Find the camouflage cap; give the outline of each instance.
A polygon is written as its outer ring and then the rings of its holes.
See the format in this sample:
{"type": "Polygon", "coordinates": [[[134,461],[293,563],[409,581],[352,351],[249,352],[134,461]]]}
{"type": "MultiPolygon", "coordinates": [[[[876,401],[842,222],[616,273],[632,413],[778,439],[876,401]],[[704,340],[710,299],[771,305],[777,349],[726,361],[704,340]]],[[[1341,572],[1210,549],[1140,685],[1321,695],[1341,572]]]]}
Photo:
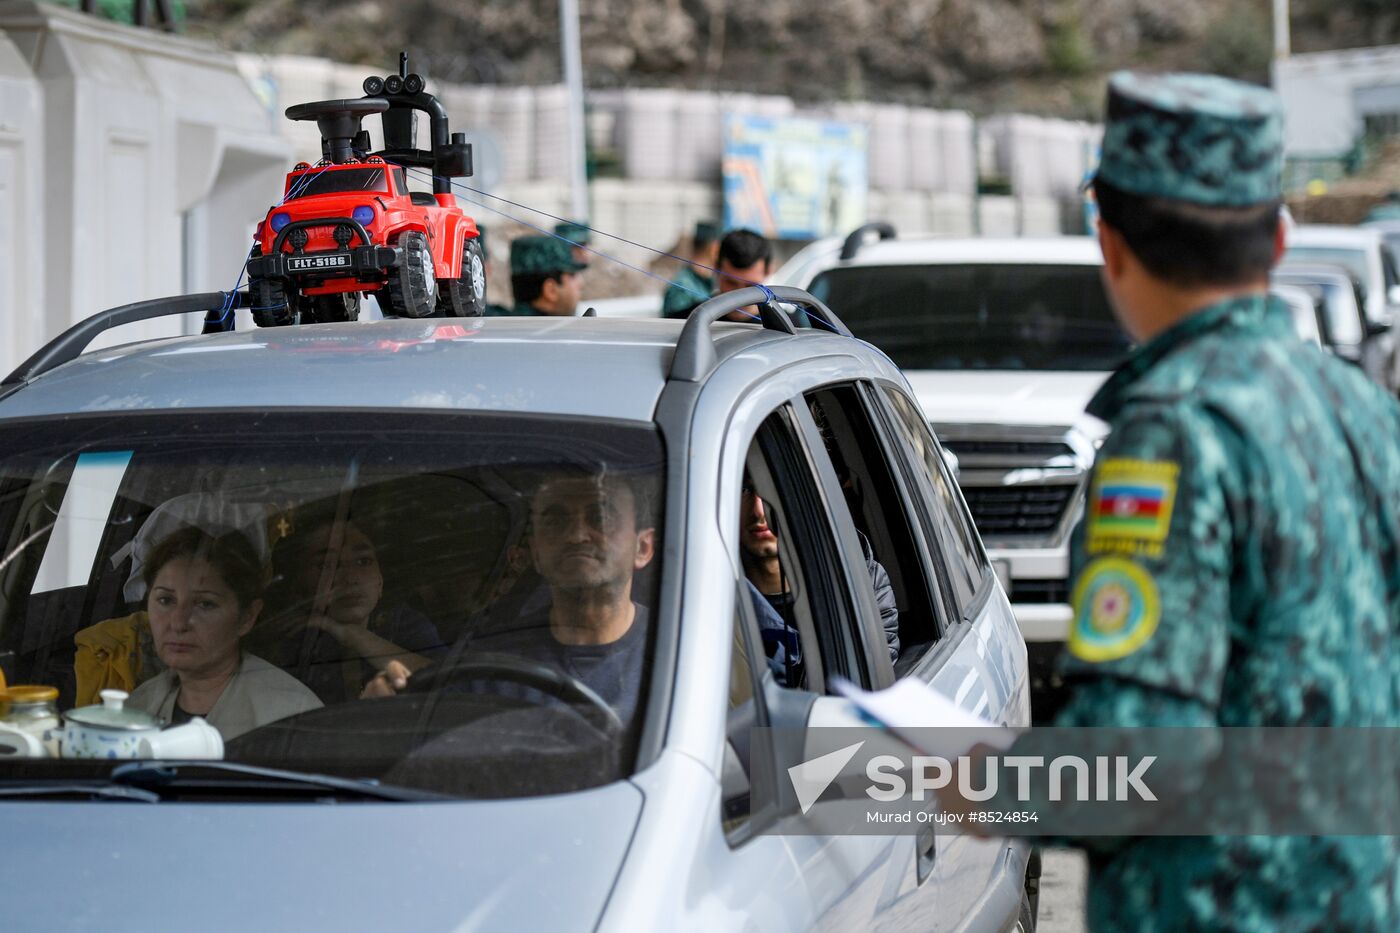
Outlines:
{"type": "Polygon", "coordinates": [[[554,230],[555,234],[568,240],[576,245],[588,245],[591,241],[591,231],[587,225],[576,222],[560,222],[555,225],[554,230]]]}
{"type": "Polygon", "coordinates": [[[510,258],[511,275],[548,275],[569,272],[577,272],[587,268],[587,264],[575,261],[572,254],[572,249],[566,242],[551,236],[530,235],[519,237],[512,242],[510,258]]]}
{"type": "Polygon", "coordinates": [[[1281,198],[1282,110],[1279,97],[1269,89],[1214,76],[1195,74],[1145,75],[1119,71],[1110,78],[1107,97],[1107,114],[1098,179],[1135,195],[1166,198],[1211,206],[1246,206],[1281,198]]]}
{"type": "Polygon", "coordinates": [[[698,245],[702,245],[712,243],[718,241],[720,237],[720,225],[712,221],[700,221],[696,223],[694,233],[694,242],[698,245]]]}

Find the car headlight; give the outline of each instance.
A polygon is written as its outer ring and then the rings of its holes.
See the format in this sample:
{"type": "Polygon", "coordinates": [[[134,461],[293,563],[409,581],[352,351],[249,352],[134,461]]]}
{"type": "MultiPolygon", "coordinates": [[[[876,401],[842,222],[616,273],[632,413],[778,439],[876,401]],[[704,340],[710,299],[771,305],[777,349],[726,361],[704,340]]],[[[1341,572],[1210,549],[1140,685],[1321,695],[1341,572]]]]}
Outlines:
{"type": "Polygon", "coordinates": [[[272,216],[270,224],[274,233],[280,232],[287,224],[291,222],[291,218],[289,214],[284,212],[280,212],[272,216]]]}
{"type": "Polygon", "coordinates": [[[369,225],[375,220],[375,214],[373,208],[367,205],[362,205],[354,208],[351,215],[354,220],[363,225],[369,225]]]}

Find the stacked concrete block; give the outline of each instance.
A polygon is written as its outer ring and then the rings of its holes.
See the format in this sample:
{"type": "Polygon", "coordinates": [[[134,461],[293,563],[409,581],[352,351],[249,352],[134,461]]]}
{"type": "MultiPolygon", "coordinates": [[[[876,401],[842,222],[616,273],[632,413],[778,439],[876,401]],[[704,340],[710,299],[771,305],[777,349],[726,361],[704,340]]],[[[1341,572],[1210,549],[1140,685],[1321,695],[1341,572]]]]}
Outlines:
{"type": "Polygon", "coordinates": [[[977,192],[976,139],[976,125],[971,115],[963,111],[944,111],[939,114],[940,141],[942,156],[942,183],[939,191],[971,197],[977,192]]]}
{"type": "Polygon", "coordinates": [[[868,161],[869,169],[869,183],[874,188],[896,191],[910,188],[910,151],[909,108],[899,105],[876,105],[870,108],[868,161]]]}
{"type": "Polygon", "coordinates": [[[935,193],[929,196],[929,220],[926,231],[931,234],[955,237],[968,237],[976,234],[976,199],[970,195],[951,193],[935,193]]]}
{"type": "Polygon", "coordinates": [[[1024,197],[1017,199],[1019,219],[1019,234],[1023,236],[1053,236],[1062,233],[1061,205],[1060,200],[1054,197],[1024,197]]]}
{"type": "Polygon", "coordinates": [[[1090,124],[1048,119],[1019,114],[994,116],[982,121],[980,129],[985,139],[989,140],[993,150],[995,172],[1009,178],[1015,195],[1034,198],[1064,198],[1074,193],[1094,163],[1101,128],[1090,124]]]}
{"type": "Polygon", "coordinates": [[[529,180],[533,174],[535,155],[535,100],[534,89],[529,87],[496,87],[491,92],[485,127],[496,136],[502,154],[501,179],[508,183],[529,180]]]}
{"type": "Polygon", "coordinates": [[[925,192],[905,190],[874,189],[869,192],[867,200],[867,214],[870,220],[887,222],[893,225],[900,235],[922,234],[927,232],[931,213],[930,195],[925,192]]]}
{"type": "Polygon", "coordinates": [[[569,98],[567,88],[561,84],[535,88],[534,125],[534,159],[532,177],[536,179],[567,182],[570,176],[570,164],[572,153],[569,143],[568,119],[569,98]]]}
{"type": "Polygon", "coordinates": [[[720,97],[711,93],[694,92],[680,94],[677,102],[676,123],[677,144],[675,156],[675,176],[678,180],[717,183],[721,176],[721,164],[723,145],[723,114],[720,97]]]}
{"type": "Polygon", "coordinates": [[[927,108],[910,108],[908,112],[908,179],[910,187],[924,191],[944,191],[945,171],[942,142],[943,113],[927,108]]]}
{"type": "Polygon", "coordinates": [[[977,202],[978,233],[983,236],[992,237],[1014,237],[1020,233],[1019,206],[1015,197],[1003,196],[981,196],[977,202]]]}
{"type": "Polygon", "coordinates": [[[657,89],[630,89],[624,92],[622,104],[621,151],[624,173],[629,178],[644,182],[676,178],[677,156],[677,102],[680,95],[677,91],[657,89]]]}

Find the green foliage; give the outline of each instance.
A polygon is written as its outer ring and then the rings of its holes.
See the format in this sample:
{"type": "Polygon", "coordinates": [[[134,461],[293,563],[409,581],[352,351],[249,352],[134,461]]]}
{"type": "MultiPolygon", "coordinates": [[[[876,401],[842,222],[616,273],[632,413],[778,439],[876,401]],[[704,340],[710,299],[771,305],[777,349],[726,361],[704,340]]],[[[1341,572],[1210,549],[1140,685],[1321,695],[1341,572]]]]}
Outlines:
{"type": "Polygon", "coordinates": [[[1047,45],[1047,54],[1050,67],[1053,72],[1062,76],[1073,77],[1088,73],[1096,67],[1096,55],[1082,25],[1077,19],[1063,21],[1055,26],[1049,37],[1047,45]]]}
{"type": "Polygon", "coordinates": [[[1203,68],[1210,72],[1239,79],[1267,83],[1273,50],[1271,22],[1267,13],[1258,3],[1234,0],[1210,26],[1201,40],[1200,54],[1203,68]]]}

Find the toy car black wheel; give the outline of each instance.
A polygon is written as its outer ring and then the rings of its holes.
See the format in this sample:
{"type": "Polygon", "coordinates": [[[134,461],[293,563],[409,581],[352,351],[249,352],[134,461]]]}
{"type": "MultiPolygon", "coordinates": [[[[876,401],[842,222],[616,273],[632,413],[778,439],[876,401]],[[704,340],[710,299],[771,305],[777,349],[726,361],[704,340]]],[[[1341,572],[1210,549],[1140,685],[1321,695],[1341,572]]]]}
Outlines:
{"type": "MultiPolygon", "coordinates": [[[[314,296],[309,299],[311,305],[309,317],[313,323],[325,323],[354,321],[358,319],[361,306],[361,294],[357,292],[343,292],[334,294],[314,296]]],[[[303,314],[303,321],[308,322],[304,319],[309,315],[303,314]]]]}
{"type": "Polygon", "coordinates": [[[434,312],[437,298],[437,283],[433,273],[433,263],[425,234],[417,231],[410,231],[403,234],[396,244],[402,253],[401,262],[391,270],[383,291],[387,298],[392,316],[418,318],[431,316],[434,312]]]}
{"type": "Polygon", "coordinates": [[[252,314],[255,324],[260,327],[270,327],[287,326],[296,322],[298,309],[297,295],[295,291],[289,293],[281,279],[269,278],[258,278],[250,281],[250,295],[252,302],[252,314]]]}
{"type": "Polygon", "coordinates": [[[458,278],[440,280],[437,303],[439,314],[448,317],[477,317],[485,314],[486,300],[486,287],[485,264],[479,238],[473,237],[464,241],[461,274],[458,278]]]}

